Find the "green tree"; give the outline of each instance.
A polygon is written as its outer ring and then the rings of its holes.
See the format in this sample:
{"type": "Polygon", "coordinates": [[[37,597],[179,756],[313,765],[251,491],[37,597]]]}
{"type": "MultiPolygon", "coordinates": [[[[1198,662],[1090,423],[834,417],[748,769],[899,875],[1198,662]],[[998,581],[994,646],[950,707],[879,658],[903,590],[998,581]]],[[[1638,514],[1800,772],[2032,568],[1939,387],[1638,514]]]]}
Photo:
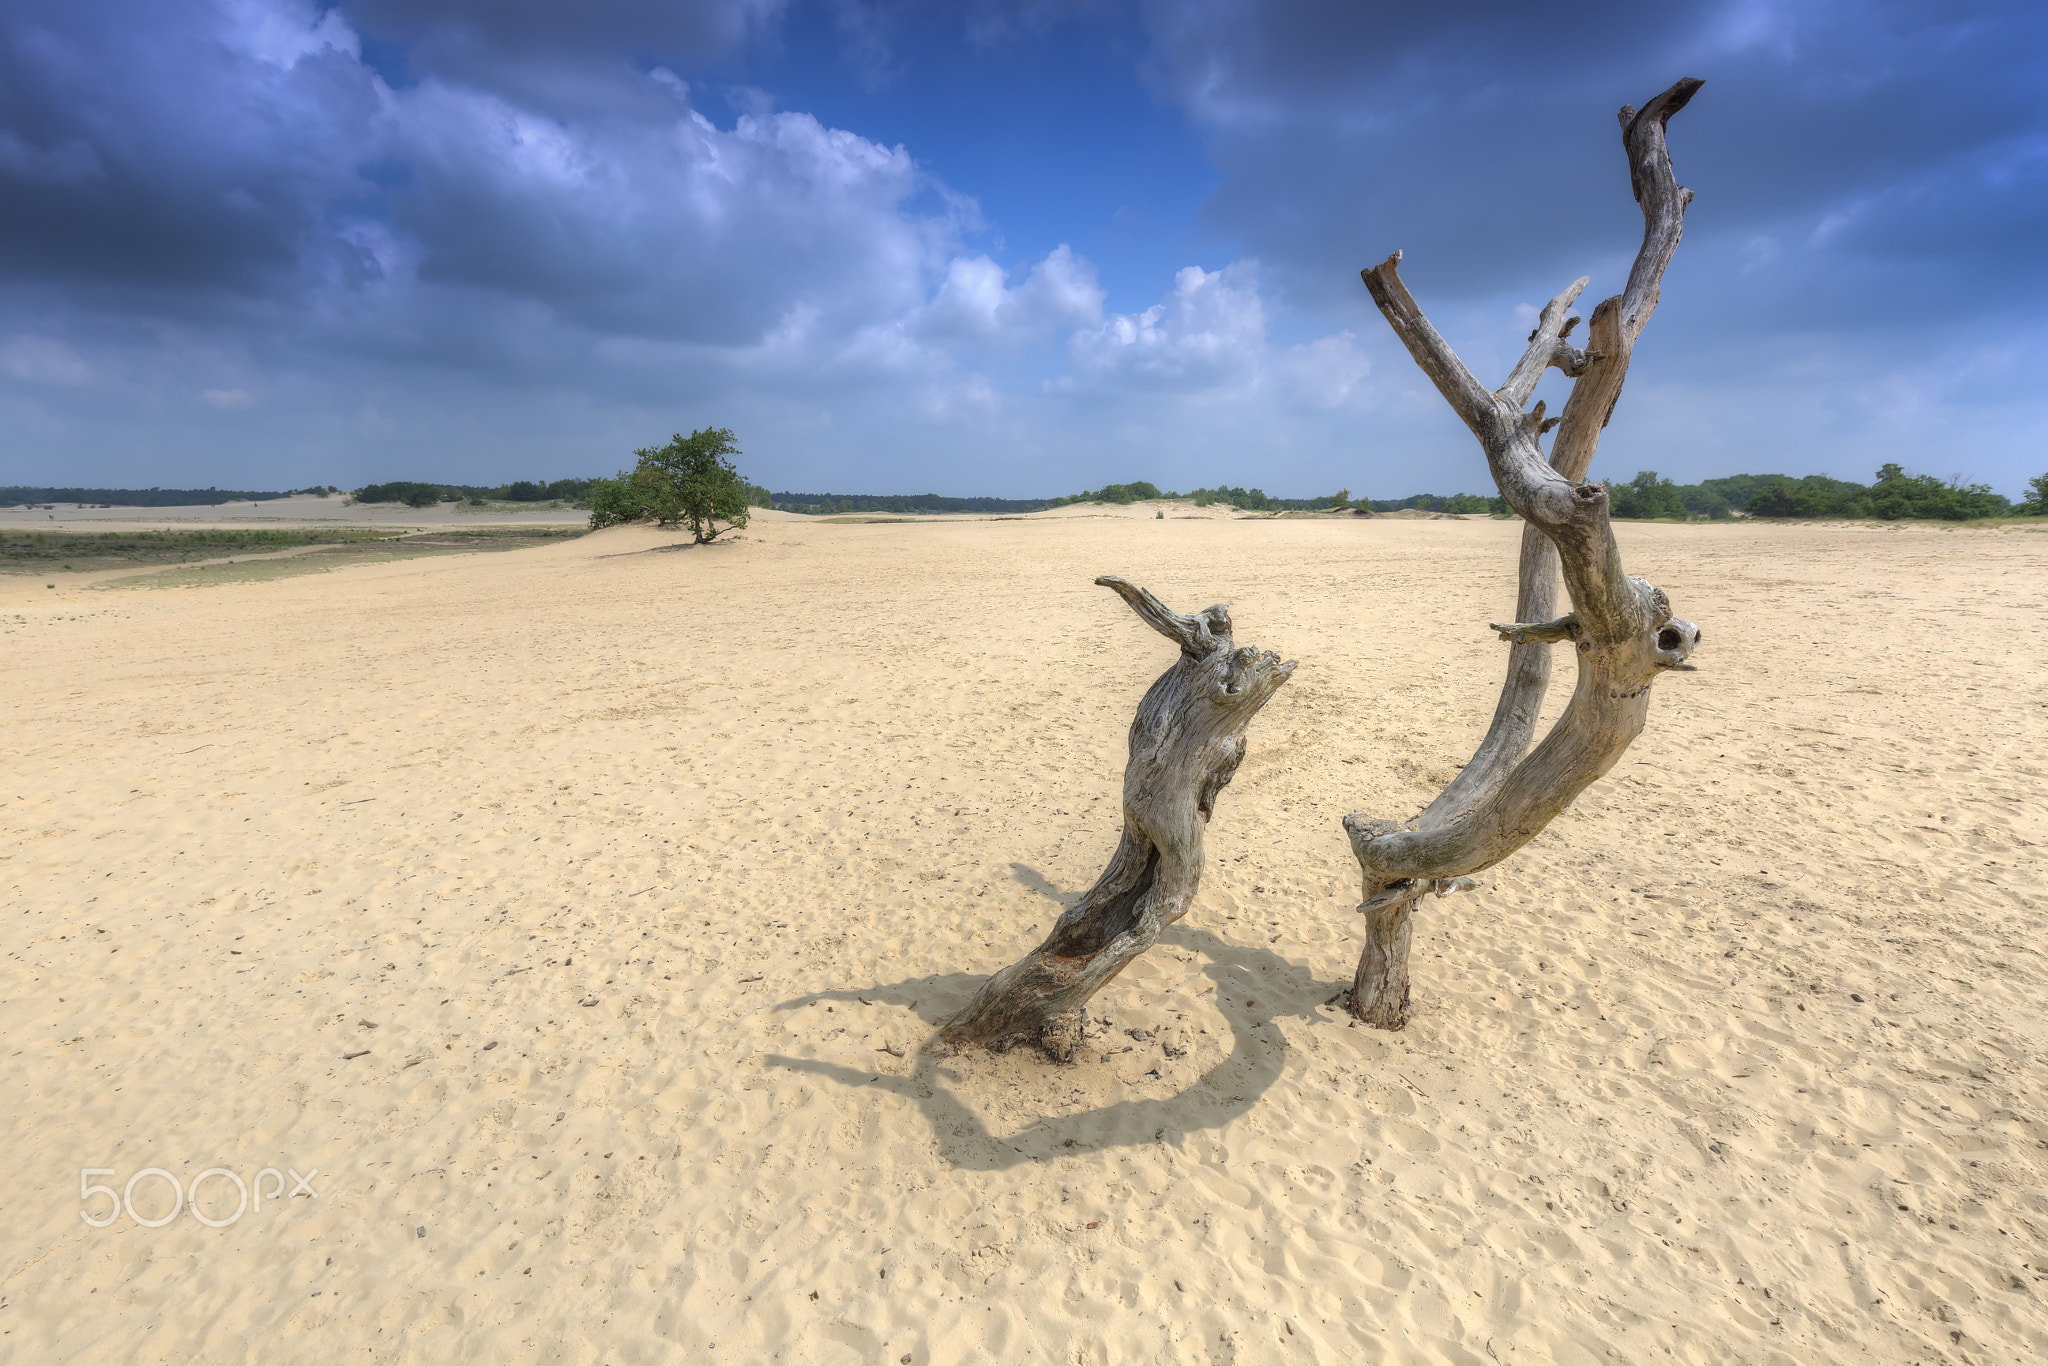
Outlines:
{"type": "Polygon", "coordinates": [[[1675,484],[1653,471],[1640,471],[1629,483],[1610,486],[1611,517],[1628,519],[1684,518],[1687,514],[1675,484]]]}
{"type": "Polygon", "coordinates": [[[1984,484],[1963,484],[1960,474],[1945,482],[1934,476],[1907,473],[1898,463],[1887,463],[1879,469],[1871,494],[1872,511],[1881,519],[1920,518],[1957,520],[2001,515],[2011,510],[2010,501],[1984,484]]]}
{"type": "Polygon", "coordinates": [[[2037,516],[2048,515],[2048,472],[2028,480],[2029,498],[2014,510],[2022,515],[2037,516]]]}
{"type": "Polygon", "coordinates": [[[740,453],[730,429],[711,428],[695,430],[687,439],[677,433],[664,447],[636,449],[637,467],[613,480],[597,480],[591,490],[591,529],[650,518],[663,526],[686,525],[697,544],[707,544],[726,531],[747,526],[751,491],[756,488],[743,479],[727,457],[740,453]]]}
{"type": "Polygon", "coordinates": [[[1731,506],[1727,499],[1717,491],[1697,485],[1682,485],[1676,489],[1682,505],[1688,514],[1716,519],[1728,519],[1731,515],[1731,506]]]}

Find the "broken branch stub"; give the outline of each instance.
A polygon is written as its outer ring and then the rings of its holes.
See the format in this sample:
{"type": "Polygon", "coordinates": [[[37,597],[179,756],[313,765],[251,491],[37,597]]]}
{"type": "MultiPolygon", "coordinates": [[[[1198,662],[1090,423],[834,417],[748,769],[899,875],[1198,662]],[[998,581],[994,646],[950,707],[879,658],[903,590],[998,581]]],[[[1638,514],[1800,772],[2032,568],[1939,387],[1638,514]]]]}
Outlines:
{"type": "Polygon", "coordinates": [[[1578,320],[1570,308],[1589,281],[1581,278],[1548,303],[1507,381],[1497,390],[1486,390],[1429,322],[1399,276],[1400,251],[1361,275],[1376,304],[1416,362],[1481,443],[1501,494],[1526,521],[1519,564],[1518,622],[1493,627],[1511,647],[1507,675],[1491,725],[1464,771],[1418,816],[1405,824],[1353,814],[1343,822],[1362,871],[1367,937],[1351,991],[1351,1014],[1383,1028],[1398,1029],[1408,1020],[1410,915],[1423,894],[1452,891],[1522,847],[1617,761],[1646,723],[1650,687],[1664,671],[1692,669],[1686,660],[1701,638],[1696,625],[1674,618],[1664,592],[1625,572],[1610,524],[1607,491],[1583,480],[1626,377],[1633,348],[1658,301],[1662,275],[1676,249],[1692,192],[1675,184],[1665,127],[1702,84],[1688,77],[1620,119],[1635,197],[1644,215],[1646,233],[1623,292],[1596,306],[1584,350],[1564,340],[1578,320]],[[1548,683],[1550,645],[1571,644],[1580,668],[1574,696],[1548,737],[1529,750],[1548,683]],[[1545,419],[1543,404],[1524,410],[1544,372],[1555,366],[1575,383],[1558,419],[1545,419]],[[1574,611],[1553,619],[1560,568],[1574,611]],[[1558,431],[1547,459],[1538,442],[1554,426],[1558,431]]]}
{"type": "Polygon", "coordinates": [[[1048,937],[1025,957],[989,978],[966,1007],[941,1025],[948,1045],[1000,1048],[1035,1041],[1056,1061],[1068,1061],[1082,1034],[1085,1003],[1188,911],[1198,888],[1203,862],[1203,831],[1219,791],[1230,781],[1245,753],[1247,724],[1297,667],[1251,647],[1235,647],[1228,608],[1219,604],[1192,616],[1174,612],[1147,591],[1113,575],[1094,580],[1118,593],[1140,618],[1180,646],[1181,656],[1146,692],[1131,726],[1123,793],[1124,829],[1118,846],[1094,887],[1059,917],[1048,937]]]}

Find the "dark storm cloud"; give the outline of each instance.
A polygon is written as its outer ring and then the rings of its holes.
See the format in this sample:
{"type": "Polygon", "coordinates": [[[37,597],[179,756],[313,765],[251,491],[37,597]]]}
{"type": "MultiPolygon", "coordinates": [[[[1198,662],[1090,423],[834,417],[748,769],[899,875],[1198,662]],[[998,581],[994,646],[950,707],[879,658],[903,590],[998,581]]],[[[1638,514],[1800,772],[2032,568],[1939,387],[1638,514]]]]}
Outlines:
{"type": "Polygon", "coordinates": [[[149,286],[267,290],[316,261],[357,266],[359,253],[332,230],[361,189],[354,165],[381,137],[379,99],[340,25],[313,23],[294,31],[249,29],[235,45],[192,21],[191,6],[114,6],[29,0],[9,8],[0,45],[0,180],[8,205],[0,220],[0,273],[17,278],[69,277],[149,286]]]}
{"type": "Polygon", "coordinates": [[[1594,256],[1630,252],[1641,227],[1628,199],[1614,110],[1642,102],[1682,74],[1705,78],[1709,85],[1671,133],[1681,179],[1702,189],[1688,232],[1759,236],[1758,255],[1813,250],[1877,258],[1911,254],[1976,292],[2009,286],[2015,272],[2038,280],[2040,253],[2026,242],[2041,213],[2041,134],[2048,121],[2048,12],[2034,4],[1771,3],[1395,6],[1276,0],[1262,4],[1161,2],[1152,7],[1154,84],[1205,126],[1224,178],[1210,211],[1302,297],[1347,298],[1356,269],[1395,244],[1408,249],[1414,270],[1443,270],[1432,289],[1477,294],[1580,273],[1594,256]]]}

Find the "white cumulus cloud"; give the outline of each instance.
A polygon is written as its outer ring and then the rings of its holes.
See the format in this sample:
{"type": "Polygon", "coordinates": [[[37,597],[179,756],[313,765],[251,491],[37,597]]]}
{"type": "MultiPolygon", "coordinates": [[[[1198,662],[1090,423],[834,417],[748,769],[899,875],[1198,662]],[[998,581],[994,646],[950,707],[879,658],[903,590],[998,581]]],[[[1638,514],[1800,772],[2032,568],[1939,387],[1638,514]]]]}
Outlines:
{"type": "Polygon", "coordinates": [[[953,258],[932,301],[920,310],[912,325],[920,335],[935,339],[955,338],[983,340],[1039,334],[1063,326],[1088,326],[1100,322],[1104,297],[1093,266],[1063,243],[1034,265],[1013,288],[1008,273],[985,255],[953,258]]]}
{"type": "Polygon", "coordinates": [[[1114,314],[1097,326],[1074,334],[1069,350],[1079,372],[1096,379],[1141,387],[1212,390],[1250,383],[1256,380],[1265,343],[1266,312],[1258,292],[1256,262],[1240,261],[1213,273],[1192,265],[1177,272],[1172,293],[1140,314],[1114,314]]]}

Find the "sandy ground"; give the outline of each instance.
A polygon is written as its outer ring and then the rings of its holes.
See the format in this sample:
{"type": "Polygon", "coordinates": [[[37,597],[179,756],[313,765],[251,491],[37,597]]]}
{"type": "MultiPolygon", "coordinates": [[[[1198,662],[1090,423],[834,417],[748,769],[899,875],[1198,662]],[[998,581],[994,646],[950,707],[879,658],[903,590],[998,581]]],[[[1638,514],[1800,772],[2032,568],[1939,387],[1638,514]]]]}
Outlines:
{"type": "Polygon", "coordinates": [[[1353,1027],[1324,1003],[1347,982],[1358,944],[1343,813],[1411,814],[1452,773],[1491,710],[1516,526],[1488,521],[1059,519],[854,525],[761,518],[740,543],[696,549],[636,528],[529,551],[380,564],[266,583],[120,592],[0,579],[1,792],[0,1359],[26,1362],[1632,1362],[2038,1362],[2048,1350],[2048,1108],[2042,939],[2048,534],[1921,527],[1623,526],[1625,554],[1705,630],[1699,673],[1660,681],[1649,733],[1565,818],[1467,894],[1425,904],[1416,945],[1417,1019],[1400,1035],[1353,1027]],[[1090,578],[1127,574],[1182,609],[1231,601],[1240,639],[1299,659],[1210,826],[1211,866],[1194,914],[1097,1001],[1107,1027],[1083,1064],[935,1052],[930,1029],[1093,879],[1113,844],[1125,725],[1171,650],[1090,578]],[[200,1195],[177,1215],[159,1168],[200,1195]],[[236,1178],[265,1196],[237,1216],[236,1178]]]}

